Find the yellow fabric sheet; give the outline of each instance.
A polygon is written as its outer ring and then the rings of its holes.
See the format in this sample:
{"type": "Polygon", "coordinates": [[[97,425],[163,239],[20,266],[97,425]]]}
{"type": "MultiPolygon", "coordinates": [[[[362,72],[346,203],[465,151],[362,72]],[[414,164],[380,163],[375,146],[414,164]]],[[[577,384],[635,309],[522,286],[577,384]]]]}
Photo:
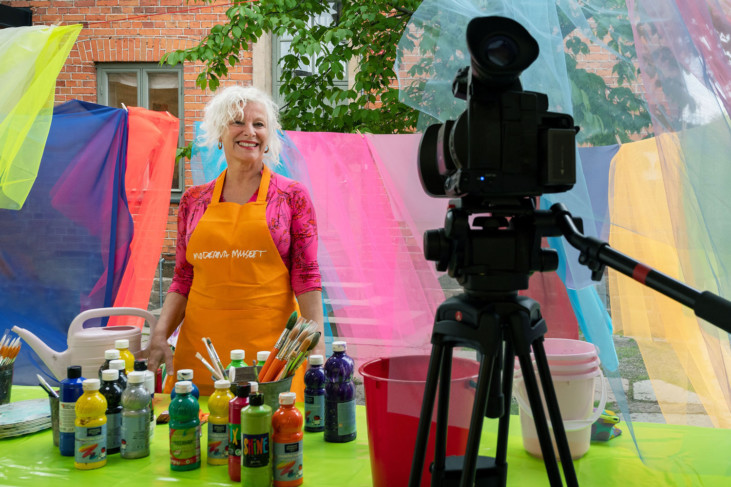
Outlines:
{"type": "MultiPolygon", "coordinates": [[[[636,339],[664,416],[669,424],[688,424],[690,413],[706,412],[716,427],[731,428],[731,396],[730,389],[731,353],[728,336],[713,326],[696,318],[692,310],[610,269],[608,280],[612,315],[615,332],[636,339]]],[[[612,223],[609,242],[612,247],[684,283],[709,285],[710,281],[701,277],[710,273],[709,268],[714,265],[713,256],[707,252],[698,255],[698,249],[709,248],[698,243],[707,239],[693,192],[683,171],[682,156],[677,137],[668,135],[623,145],[612,162],[609,206],[612,223]],[[677,161],[677,164],[668,164],[661,161],[677,161]]],[[[719,289],[707,288],[698,289],[719,293],[719,289]]]]}
{"type": "Polygon", "coordinates": [[[81,29],[81,25],[64,26],[36,26],[0,29],[0,209],[21,209],[36,179],[52,118],[56,79],[81,29]]]}

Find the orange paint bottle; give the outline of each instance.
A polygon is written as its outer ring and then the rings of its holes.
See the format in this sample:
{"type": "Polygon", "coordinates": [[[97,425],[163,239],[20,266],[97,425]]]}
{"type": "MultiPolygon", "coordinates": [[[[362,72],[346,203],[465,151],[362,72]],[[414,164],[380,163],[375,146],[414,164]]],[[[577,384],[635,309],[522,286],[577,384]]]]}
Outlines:
{"type": "Polygon", "coordinates": [[[285,392],[279,394],[279,407],[272,417],[274,461],[274,487],[294,487],[303,484],[303,434],[302,430],[303,424],[303,417],[299,410],[294,406],[296,394],[292,392],[285,392]]]}

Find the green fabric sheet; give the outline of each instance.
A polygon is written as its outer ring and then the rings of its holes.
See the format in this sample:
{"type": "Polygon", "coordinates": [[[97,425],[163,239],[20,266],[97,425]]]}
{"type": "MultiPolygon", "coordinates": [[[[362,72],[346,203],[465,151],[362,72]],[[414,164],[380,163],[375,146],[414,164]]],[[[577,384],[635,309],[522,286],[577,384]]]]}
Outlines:
{"type": "MultiPolygon", "coordinates": [[[[651,468],[642,463],[635,452],[630,436],[626,434],[605,443],[593,443],[588,453],[574,464],[581,486],[726,486],[731,485],[731,465],[728,461],[728,452],[713,447],[724,443],[731,433],[727,430],[642,423],[633,423],[646,448],[643,453],[657,460],[664,459],[664,468],[651,468]]],[[[158,425],[148,458],[124,461],[117,455],[110,456],[105,467],[87,472],[74,469],[72,457],[62,457],[53,445],[50,430],[12,439],[0,440],[0,484],[16,486],[63,485],[106,485],[122,486],[177,485],[231,485],[226,466],[210,466],[204,463],[200,469],[186,472],[172,472],[169,467],[167,425],[158,425]]],[[[367,487],[372,485],[365,407],[357,406],[358,439],[353,442],[342,444],[325,443],[321,433],[304,433],[304,485],[326,487],[332,486],[367,487]]],[[[518,416],[511,418],[508,457],[508,486],[548,486],[548,481],[542,461],[527,454],[522,446],[518,416]]],[[[496,422],[490,420],[483,431],[481,455],[494,455],[496,422]]],[[[12,401],[41,397],[45,394],[39,387],[13,386],[12,401]]],[[[205,397],[201,402],[203,410],[207,410],[205,397]]],[[[398,433],[394,432],[394,441],[398,441],[398,433]]]]}

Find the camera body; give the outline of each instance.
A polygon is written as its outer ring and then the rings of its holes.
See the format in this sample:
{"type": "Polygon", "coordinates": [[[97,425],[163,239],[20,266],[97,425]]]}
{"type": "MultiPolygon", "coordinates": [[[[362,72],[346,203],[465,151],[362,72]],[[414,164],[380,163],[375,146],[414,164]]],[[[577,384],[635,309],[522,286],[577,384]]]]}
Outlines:
{"type": "Polygon", "coordinates": [[[453,95],[467,101],[467,108],[456,120],[430,126],[423,135],[419,150],[419,172],[423,188],[430,196],[451,198],[469,196],[481,200],[505,197],[526,197],[566,191],[572,188],[576,179],[575,138],[577,130],[570,115],[548,111],[548,97],[544,94],[522,90],[518,75],[538,57],[538,44],[522,26],[513,20],[501,17],[480,17],[472,20],[467,27],[467,42],[471,57],[471,66],[459,70],[453,84],[453,95]]]}

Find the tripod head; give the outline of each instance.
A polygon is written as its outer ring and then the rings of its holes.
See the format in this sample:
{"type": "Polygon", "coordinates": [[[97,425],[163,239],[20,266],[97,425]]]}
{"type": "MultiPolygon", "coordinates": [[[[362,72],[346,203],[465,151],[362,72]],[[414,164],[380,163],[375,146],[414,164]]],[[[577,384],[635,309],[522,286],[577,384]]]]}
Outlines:
{"type": "MultiPolygon", "coordinates": [[[[424,251],[426,259],[435,261],[437,270],[446,271],[463,287],[466,293],[472,296],[491,296],[497,294],[513,294],[519,290],[528,289],[529,276],[534,272],[549,272],[558,269],[558,255],[555,250],[541,247],[542,237],[561,236],[561,231],[552,212],[537,209],[535,197],[522,197],[481,200],[474,198],[451,199],[446,216],[444,228],[426,231],[424,235],[424,251]]],[[[573,218],[574,225],[580,229],[583,225],[579,218],[573,218]]]]}

